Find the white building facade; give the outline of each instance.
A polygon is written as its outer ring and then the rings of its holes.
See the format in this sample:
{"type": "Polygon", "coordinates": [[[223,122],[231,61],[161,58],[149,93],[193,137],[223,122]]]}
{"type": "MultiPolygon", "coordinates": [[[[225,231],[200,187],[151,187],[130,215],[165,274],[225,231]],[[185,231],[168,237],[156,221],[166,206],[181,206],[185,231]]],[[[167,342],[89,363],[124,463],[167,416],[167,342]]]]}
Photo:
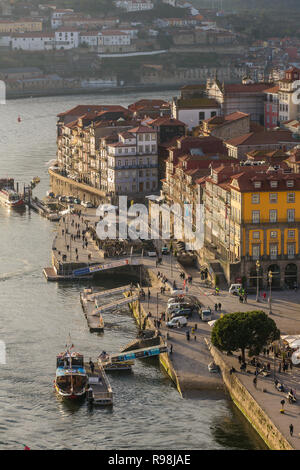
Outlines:
{"type": "Polygon", "coordinates": [[[108,192],[114,195],[134,195],[138,194],[142,196],[158,191],[158,166],[157,143],[157,132],[146,126],[141,126],[120,134],[118,143],[108,144],[106,149],[107,159],[107,186],[108,192]]]}

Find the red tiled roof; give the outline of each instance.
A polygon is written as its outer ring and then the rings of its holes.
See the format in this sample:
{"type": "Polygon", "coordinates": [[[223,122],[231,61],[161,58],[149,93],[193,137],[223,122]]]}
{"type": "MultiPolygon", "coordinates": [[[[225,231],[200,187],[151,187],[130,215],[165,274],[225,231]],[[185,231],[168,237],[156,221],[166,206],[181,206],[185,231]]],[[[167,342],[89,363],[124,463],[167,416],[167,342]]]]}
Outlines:
{"type": "Polygon", "coordinates": [[[253,83],[248,84],[225,84],[225,93],[251,93],[262,92],[267,89],[272,87],[270,86],[273,84],[267,83],[253,83]]]}
{"type": "Polygon", "coordinates": [[[264,145],[280,143],[287,142],[298,142],[300,141],[294,138],[292,132],[285,130],[281,130],[275,131],[254,132],[248,133],[229,140],[224,143],[227,145],[237,146],[242,145],[264,145]]]}
{"type": "Polygon", "coordinates": [[[154,126],[159,126],[163,125],[172,126],[187,126],[182,121],[172,118],[165,116],[166,117],[162,116],[163,117],[159,117],[148,122],[149,125],[154,126]]]}
{"type": "Polygon", "coordinates": [[[93,112],[98,112],[107,111],[112,112],[123,111],[128,113],[128,110],[122,106],[116,105],[78,105],[73,108],[59,114],[58,113],[58,117],[62,117],[68,115],[75,115],[80,116],[86,114],[84,113],[93,112]]]}
{"type": "Polygon", "coordinates": [[[138,126],[134,128],[129,130],[129,132],[134,133],[156,133],[156,131],[150,127],[144,126],[138,126]]]}

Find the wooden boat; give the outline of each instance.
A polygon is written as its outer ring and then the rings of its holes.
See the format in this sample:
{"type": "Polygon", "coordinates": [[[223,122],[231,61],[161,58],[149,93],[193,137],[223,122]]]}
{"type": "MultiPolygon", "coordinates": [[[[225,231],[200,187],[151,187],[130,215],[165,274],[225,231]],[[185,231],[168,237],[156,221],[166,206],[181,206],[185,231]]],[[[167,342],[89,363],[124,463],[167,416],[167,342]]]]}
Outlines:
{"type": "Polygon", "coordinates": [[[85,396],[88,384],[88,377],[84,365],[84,356],[76,352],[71,352],[68,347],[64,353],[60,353],[57,357],[57,364],[56,375],[54,383],[55,390],[59,396],[65,399],[79,399],[85,396]]]}

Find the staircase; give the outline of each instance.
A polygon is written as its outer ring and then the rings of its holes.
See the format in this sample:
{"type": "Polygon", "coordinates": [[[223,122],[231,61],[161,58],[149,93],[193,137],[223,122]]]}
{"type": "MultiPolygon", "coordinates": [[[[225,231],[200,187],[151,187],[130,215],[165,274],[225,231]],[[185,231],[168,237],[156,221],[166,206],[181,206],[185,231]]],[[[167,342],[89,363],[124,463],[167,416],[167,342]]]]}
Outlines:
{"type": "Polygon", "coordinates": [[[222,267],[220,263],[216,261],[208,261],[209,267],[210,265],[210,269],[213,273],[213,276],[218,276],[219,282],[219,287],[220,289],[224,289],[228,288],[228,284],[222,267]]]}

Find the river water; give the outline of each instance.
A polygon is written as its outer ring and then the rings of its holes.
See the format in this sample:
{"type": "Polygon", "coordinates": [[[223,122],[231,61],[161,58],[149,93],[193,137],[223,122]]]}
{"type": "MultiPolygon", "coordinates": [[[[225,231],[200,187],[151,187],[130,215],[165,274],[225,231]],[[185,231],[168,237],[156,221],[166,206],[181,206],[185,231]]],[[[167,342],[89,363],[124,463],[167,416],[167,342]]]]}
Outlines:
{"type": "MultiPolygon", "coordinates": [[[[55,373],[55,355],[62,351],[70,333],[77,350],[85,354],[85,358],[94,357],[102,350],[115,352],[136,336],[136,325],[127,310],[109,315],[104,319],[112,324],[103,335],[89,334],[79,300],[80,285],[47,283],[42,273],[42,268],[50,265],[50,251],[56,225],[31,212],[10,212],[0,205],[0,339],[6,343],[7,363],[0,366],[0,449],[22,449],[23,443],[34,449],[202,449],[263,449],[264,445],[226,396],[220,392],[213,396],[209,393],[201,396],[182,400],[174,387],[155,362],[137,361],[132,374],[112,376],[111,382],[114,393],[114,405],[112,409],[89,409],[85,404],[68,406],[57,399],[53,391],[53,380],[55,373]]],[[[14,177],[15,181],[28,183],[35,175],[42,179],[34,193],[43,198],[48,188],[47,163],[56,156],[56,114],[80,103],[129,104],[141,97],[133,93],[129,95],[68,96],[10,101],[0,107],[0,177],[14,177]]],[[[103,287],[110,288],[122,283],[122,278],[107,279],[103,287]]],[[[161,92],[161,98],[170,98],[175,92],[161,92]]],[[[143,97],[158,97],[159,93],[144,93],[143,97]]]]}

